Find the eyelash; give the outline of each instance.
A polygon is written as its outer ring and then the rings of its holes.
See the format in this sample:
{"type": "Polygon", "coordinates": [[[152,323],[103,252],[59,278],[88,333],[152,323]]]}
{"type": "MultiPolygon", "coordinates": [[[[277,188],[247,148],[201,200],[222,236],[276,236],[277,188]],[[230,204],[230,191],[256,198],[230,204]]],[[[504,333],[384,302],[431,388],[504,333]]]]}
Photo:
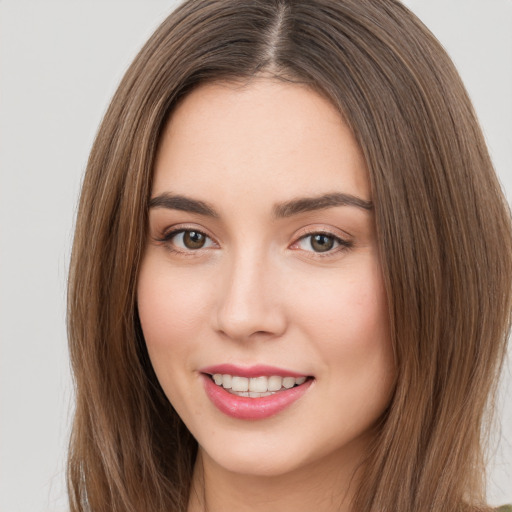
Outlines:
{"type": "Polygon", "coordinates": [[[312,248],[313,236],[324,236],[333,240],[333,243],[338,245],[336,247],[328,249],[324,252],[318,252],[313,250],[304,252],[309,252],[314,255],[315,258],[324,258],[331,257],[339,253],[347,251],[353,248],[353,242],[342,238],[328,231],[316,230],[312,230],[302,234],[290,247],[297,246],[301,241],[305,241],[309,238],[310,240],[308,245],[312,248]]]}
{"type": "Polygon", "coordinates": [[[202,231],[194,228],[181,227],[163,234],[157,241],[165,245],[167,250],[174,254],[178,254],[182,256],[188,257],[192,257],[197,256],[197,252],[202,249],[208,249],[208,247],[206,248],[201,247],[196,250],[192,249],[177,249],[175,245],[171,243],[173,238],[180,234],[191,233],[196,233],[203,236],[208,240],[213,241],[212,237],[211,237],[202,231]]]}
{"type": "MultiPolygon", "coordinates": [[[[312,237],[317,235],[324,236],[332,239],[337,246],[329,249],[324,252],[318,252],[313,250],[309,251],[305,250],[305,252],[310,252],[316,258],[323,258],[331,256],[335,254],[349,250],[354,246],[353,242],[339,237],[327,231],[317,230],[313,230],[303,234],[294,242],[289,246],[295,250],[301,250],[293,247],[298,245],[302,241],[311,238],[309,244],[311,247],[312,237]]],[[[159,242],[165,244],[167,249],[172,253],[181,255],[187,257],[197,256],[197,252],[203,249],[209,249],[210,247],[203,247],[196,249],[178,249],[172,243],[173,238],[180,234],[191,233],[196,233],[215,243],[211,237],[202,231],[197,229],[180,227],[169,232],[156,240],[159,242]]]]}

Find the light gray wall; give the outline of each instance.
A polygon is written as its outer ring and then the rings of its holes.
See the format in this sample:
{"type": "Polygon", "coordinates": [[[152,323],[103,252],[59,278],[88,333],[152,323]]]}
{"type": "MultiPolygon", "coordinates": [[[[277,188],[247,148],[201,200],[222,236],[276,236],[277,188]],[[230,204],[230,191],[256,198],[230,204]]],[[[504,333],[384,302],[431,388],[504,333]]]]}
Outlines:
{"type": "MultiPolygon", "coordinates": [[[[67,509],[64,486],[64,462],[72,400],[65,334],[65,287],[74,216],[79,186],[93,137],[115,87],[137,50],[175,4],[172,0],[80,1],[1,0],[0,6],[0,408],[0,511],[5,512],[63,511],[67,509]]],[[[511,199],[512,192],[512,0],[407,0],[408,4],[438,36],[454,59],[472,96],[502,181],[511,199]]],[[[502,389],[508,389],[508,404],[504,398],[501,412],[502,436],[491,468],[490,497],[493,503],[512,502],[512,377],[508,367],[502,389]]]]}

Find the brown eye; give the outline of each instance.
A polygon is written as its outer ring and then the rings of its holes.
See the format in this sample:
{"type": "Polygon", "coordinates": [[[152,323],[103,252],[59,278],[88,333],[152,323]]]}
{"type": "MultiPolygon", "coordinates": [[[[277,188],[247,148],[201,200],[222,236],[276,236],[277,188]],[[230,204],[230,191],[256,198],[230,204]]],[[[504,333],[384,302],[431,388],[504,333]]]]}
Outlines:
{"type": "Polygon", "coordinates": [[[324,234],[315,234],[310,237],[310,244],[312,249],[316,252],[325,252],[330,250],[334,247],[335,243],[335,237],[324,234]]]}
{"type": "Polygon", "coordinates": [[[334,255],[341,251],[350,249],[353,245],[352,241],[345,240],[333,234],[326,232],[318,232],[310,234],[301,237],[291,248],[298,249],[315,254],[325,253],[325,255],[330,254],[334,255]]]}
{"type": "Polygon", "coordinates": [[[191,229],[182,229],[171,232],[160,240],[170,247],[168,248],[181,252],[193,251],[215,247],[216,245],[210,237],[203,233],[203,232],[191,229]]]}
{"type": "Polygon", "coordinates": [[[183,231],[183,245],[188,249],[201,249],[205,245],[207,237],[203,233],[196,231],[183,231]]]}

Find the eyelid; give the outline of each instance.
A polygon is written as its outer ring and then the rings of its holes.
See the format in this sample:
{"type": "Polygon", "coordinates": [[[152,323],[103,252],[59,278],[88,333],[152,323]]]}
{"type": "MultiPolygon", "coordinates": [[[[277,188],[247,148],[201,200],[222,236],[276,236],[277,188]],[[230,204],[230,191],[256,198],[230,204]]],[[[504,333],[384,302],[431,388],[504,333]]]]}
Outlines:
{"type": "Polygon", "coordinates": [[[196,225],[184,224],[178,224],[176,225],[170,226],[163,230],[161,235],[154,238],[155,241],[166,246],[169,251],[187,256],[193,256],[200,252],[208,250],[215,249],[220,246],[213,236],[209,234],[207,230],[196,225]],[[188,231],[192,231],[200,233],[213,242],[214,246],[203,247],[196,249],[182,249],[171,243],[171,240],[180,233],[186,232],[188,231]]]}
{"type": "Polygon", "coordinates": [[[308,226],[300,230],[294,237],[294,241],[290,244],[289,248],[293,250],[300,250],[307,253],[311,253],[312,256],[318,258],[332,256],[338,253],[351,249],[354,245],[353,237],[336,228],[314,225],[316,226],[308,226]],[[315,235],[323,235],[334,238],[339,244],[339,246],[333,249],[323,252],[308,251],[295,246],[303,239],[315,235]]]}

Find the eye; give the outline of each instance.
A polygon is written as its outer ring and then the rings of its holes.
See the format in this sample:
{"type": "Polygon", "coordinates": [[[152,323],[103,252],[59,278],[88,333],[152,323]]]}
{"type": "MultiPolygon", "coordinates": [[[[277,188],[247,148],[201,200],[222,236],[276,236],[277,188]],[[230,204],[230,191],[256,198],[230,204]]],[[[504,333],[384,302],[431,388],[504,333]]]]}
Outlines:
{"type": "Polygon", "coordinates": [[[179,251],[193,251],[212,247],[215,245],[212,239],[202,232],[197,230],[189,229],[182,229],[169,232],[162,241],[164,241],[170,245],[175,249],[179,251]]]}
{"type": "Polygon", "coordinates": [[[294,248],[317,253],[335,252],[338,250],[352,247],[352,243],[342,239],[330,233],[313,233],[302,237],[291,247],[294,248]]]}

